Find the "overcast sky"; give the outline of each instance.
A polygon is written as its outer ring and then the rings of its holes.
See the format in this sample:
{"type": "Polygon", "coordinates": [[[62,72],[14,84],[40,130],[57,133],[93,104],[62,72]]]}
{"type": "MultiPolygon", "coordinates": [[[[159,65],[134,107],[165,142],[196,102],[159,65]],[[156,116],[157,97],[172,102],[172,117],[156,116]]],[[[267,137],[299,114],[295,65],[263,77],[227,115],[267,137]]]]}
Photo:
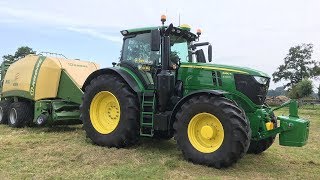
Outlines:
{"type": "MultiPolygon", "coordinates": [[[[26,1],[10,0],[1,0],[0,5],[0,55],[14,53],[18,47],[26,45],[38,51],[47,51],[61,53],[70,58],[76,58],[97,61],[102,67],[111,66],[111,62],[118,60],[122,38],[119,32],[120,30],[138,27],[160,25],[160,15],[166,13],[168,22],[178,25],[178,14],[181,13],[181,24],[189,24],[194,32],[198,28],[202,28],[203,34],[201,40],[213,43],[214,63],[236,65],[254,68],[265,72],[271,75],[282,62],[290,47],[303,43],[314,43],[313,59],[319,61],[320,57],[320,0],[244,0],[206,1],[160,0],[120,1],[92,0],[88,1],[80,0],[58,0],[52,1],[30,0],[26,1]]],[[[276,84],[272,83],[271,88],[282,85],[283,82],[276,84]]],[[[318,86],[319,81],[314,84],[318,86]]]]}

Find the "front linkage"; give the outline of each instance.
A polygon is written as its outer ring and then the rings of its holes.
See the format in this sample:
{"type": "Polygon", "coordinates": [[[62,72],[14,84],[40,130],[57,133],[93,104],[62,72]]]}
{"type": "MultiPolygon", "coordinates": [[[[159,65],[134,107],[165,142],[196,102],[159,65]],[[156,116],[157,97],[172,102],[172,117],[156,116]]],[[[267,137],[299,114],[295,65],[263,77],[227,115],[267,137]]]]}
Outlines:
{"type": "Polygon", "coordinates": [[[296,100],[290,100],[277,107],[265,109],[260,109],[255,113],[260,114],[259,117],[268,121],[270,120],[270,115],[275,111],[285,107],[289,107],[289,116],[278,116],[276,119],[280,121],[280,126],[274,127],[268,122],[261,121],[261,123],[265,123],[263,131],[259,132],[253,139],[255,140],[259,140],[274,136],[279,133],[279,144],[285,146],[291,146],[300,147],[306,144],[308,139],[310,121],[305,119],[299,118],[298,113],[298,104],[296,100]]]}

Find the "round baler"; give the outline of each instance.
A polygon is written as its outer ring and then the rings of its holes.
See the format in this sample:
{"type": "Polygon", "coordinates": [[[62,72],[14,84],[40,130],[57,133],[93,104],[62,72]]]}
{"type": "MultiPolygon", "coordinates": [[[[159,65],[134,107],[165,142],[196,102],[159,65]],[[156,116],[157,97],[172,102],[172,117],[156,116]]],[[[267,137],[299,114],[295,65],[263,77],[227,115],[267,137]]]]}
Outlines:
{"type": "Polygon", "coordinates": [[[16,127],[22,127],[31,124],[33,122],[39,125],[52,124],[73,124],[82,123],[79,119],[79,106],[83,92],[82,92],[81,88],[88,76],[100,67],[97,64],[92,62],[60,58],[35,55],[29,55],[11,64],[6,70],[2,68],[2,74],[5,74],[2,80],[0,110],[0,123],[7,123],[11,126],[16,127]]]}

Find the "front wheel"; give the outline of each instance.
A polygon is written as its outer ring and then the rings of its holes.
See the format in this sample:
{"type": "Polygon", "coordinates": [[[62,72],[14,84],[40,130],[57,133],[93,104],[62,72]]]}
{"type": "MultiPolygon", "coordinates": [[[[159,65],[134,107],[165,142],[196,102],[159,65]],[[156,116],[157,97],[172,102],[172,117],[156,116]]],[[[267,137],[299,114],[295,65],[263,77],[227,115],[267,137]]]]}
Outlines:
{"type": "Polygon", "coordinates": [[[113,75],[100,75],[91,81],[89,85],[85,89],[82,105],[80,107],[81,115],[80,117],[87,135],[94,143],[101,146],[114,147],[119,148],[135,144],[138,140],[139,136],[139,104],[137,96],[123,80],[117,76],[113,75]]]}
{"type": "Polygon", "coordinates": [[[250,141],[250,136],[251,132],[249,124],[243,113],[239,107],[231,101],[223,97],[215,97],[204,95],[194,97],[184,103],[179,111],[176,115],[176,121],[174,122],[175,138],[179,147],[182,151],[185,158],[197,164],[202,164],[215,167],[217,168],[228,167],[239,160],[247,151],[250,141]]]}

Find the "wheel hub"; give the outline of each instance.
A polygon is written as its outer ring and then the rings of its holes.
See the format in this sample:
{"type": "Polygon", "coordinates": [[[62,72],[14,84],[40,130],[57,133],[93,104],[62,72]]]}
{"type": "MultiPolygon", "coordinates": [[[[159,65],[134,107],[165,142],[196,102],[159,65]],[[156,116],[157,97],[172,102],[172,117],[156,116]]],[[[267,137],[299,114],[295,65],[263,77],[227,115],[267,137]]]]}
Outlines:
{"type": "Polygon", "coordinates": [[[15,124],[17,119],[17,114],[16,109],[12,108],[10,111],[9,118],[11,124],[15,124]]]}
{"type": "Polygon", "coordinates": [[[1,106],[0,108],[0,123],[2,121],[3,117],[3,111],[1,106]]]}
{"type": "Polygon", "coordinates": [[[209,139],[213,138],[216,134],[216,130],[213,128],[207,125],[206,125],[202,127],[200,132],[202,137],[208,139],[209,139]]]}
{"type": "Polygon", "coordinates": [[[110,118],[114,120],[118,118],[119,116],[119,108],[113,103],[108,103],[106,107],[108,108],[106,110],[108,118],[110,118]]]}

